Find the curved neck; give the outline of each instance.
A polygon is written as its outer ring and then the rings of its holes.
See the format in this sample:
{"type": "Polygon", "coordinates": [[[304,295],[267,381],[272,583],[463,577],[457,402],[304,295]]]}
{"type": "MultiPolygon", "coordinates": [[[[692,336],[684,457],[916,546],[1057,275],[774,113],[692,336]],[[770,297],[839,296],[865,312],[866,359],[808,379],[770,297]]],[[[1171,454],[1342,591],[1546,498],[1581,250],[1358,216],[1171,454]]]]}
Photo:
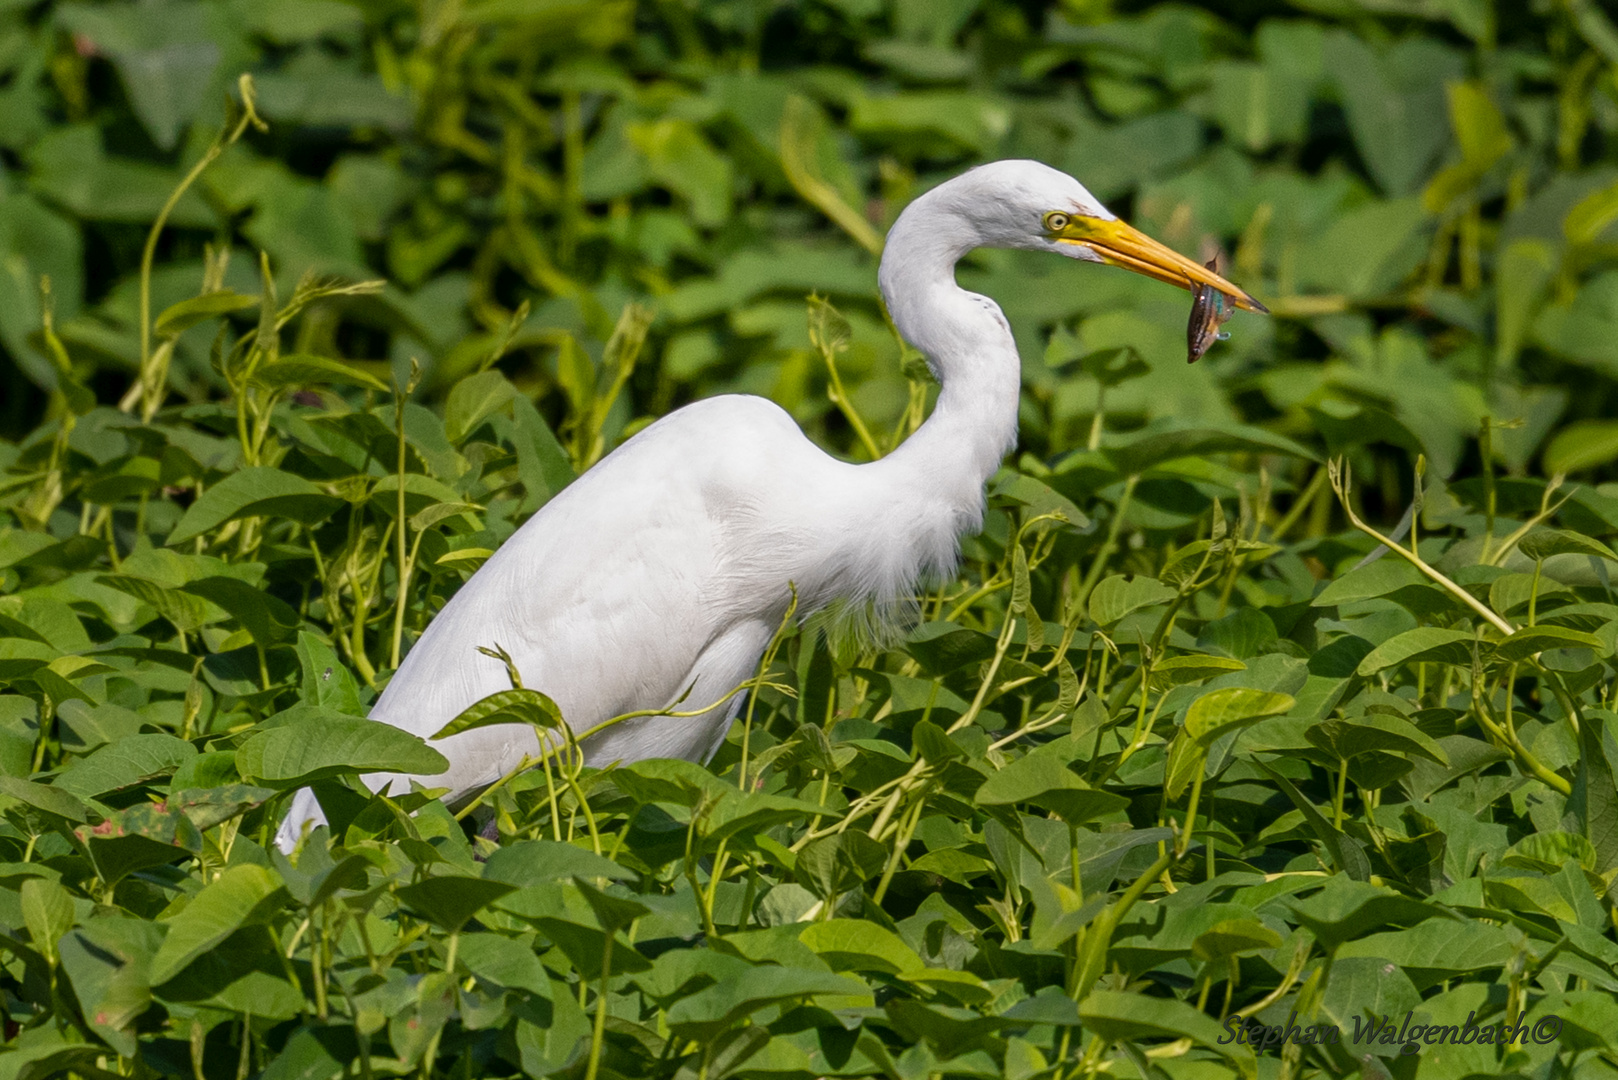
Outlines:
{"type": "Polygon", "coordinates": [[[986,297],[961,289],[954,279],[955,262],[975,245],[969,235],[927,219],[945,215],[906,213],[891,230],[879,273],[881,288],[897,330],[926,356],[941,385],[936,407],[922,427],[883,461],[921,472],[929,483],[942,486],[939,492],[975,519],[981,512],[984,484],[1016,442],[1020,383],[1020,363],[1010,328],[997,305],[986,297]]]}

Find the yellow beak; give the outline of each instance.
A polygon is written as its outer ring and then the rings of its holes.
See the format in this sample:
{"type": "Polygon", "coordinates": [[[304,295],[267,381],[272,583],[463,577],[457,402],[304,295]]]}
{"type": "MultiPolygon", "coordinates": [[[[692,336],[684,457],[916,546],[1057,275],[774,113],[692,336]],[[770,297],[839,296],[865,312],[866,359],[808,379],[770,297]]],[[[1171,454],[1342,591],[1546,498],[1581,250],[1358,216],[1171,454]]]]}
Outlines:
{"type": "Polygon", "coordinates": [[[1075,216],[1054,238],[1059,242],[1083,246],[1095,252],[1104,262],[1139,273],[1193,292],[1200,286],[1209,286],[1230,296],[1237,307],[1249,311],[1268,314],[1268,309],[1245,291],[1197,262],[1178,253],[1120,220],[1075,216]]]}

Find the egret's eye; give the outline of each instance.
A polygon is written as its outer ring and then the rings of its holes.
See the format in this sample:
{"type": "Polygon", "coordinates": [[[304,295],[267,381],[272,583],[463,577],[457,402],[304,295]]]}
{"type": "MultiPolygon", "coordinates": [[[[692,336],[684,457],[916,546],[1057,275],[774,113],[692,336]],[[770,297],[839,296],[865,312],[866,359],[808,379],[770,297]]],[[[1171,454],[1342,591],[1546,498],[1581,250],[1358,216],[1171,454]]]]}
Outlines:
{"type": "Polygon", "coordinates": [[[1048,232],[1059,233],[1069,225],[1071,218],[1069,214],[1063,212],[1055,211],[1046,214],[1043,219],[1043,223],[1048,232]]]}

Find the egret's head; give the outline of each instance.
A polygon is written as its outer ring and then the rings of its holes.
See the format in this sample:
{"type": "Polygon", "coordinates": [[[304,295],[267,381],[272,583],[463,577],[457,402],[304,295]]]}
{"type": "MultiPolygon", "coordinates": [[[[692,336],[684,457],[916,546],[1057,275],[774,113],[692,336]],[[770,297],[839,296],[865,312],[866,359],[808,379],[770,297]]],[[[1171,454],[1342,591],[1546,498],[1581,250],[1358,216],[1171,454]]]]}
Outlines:
{"type": "Polygon", "coordinates": [[[1060,171],[1032,160],[1006,160],[980,166],[928,193],[947,201],[951,209],[976,232],[974,245],[1048,251],[1078,259],[1122,267],[1189,290],[1205,284],[1231,296],[1237,306],[1249,311],[1266,312],[1262,304],[1226,279],[1119,220],[1076,180],[1060,171]]]}

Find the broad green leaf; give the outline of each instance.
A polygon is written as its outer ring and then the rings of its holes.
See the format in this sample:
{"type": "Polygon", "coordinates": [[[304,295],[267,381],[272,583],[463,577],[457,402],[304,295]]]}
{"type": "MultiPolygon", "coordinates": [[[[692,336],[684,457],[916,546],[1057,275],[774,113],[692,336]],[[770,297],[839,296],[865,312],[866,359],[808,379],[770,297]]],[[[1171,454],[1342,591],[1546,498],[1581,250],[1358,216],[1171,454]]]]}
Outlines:
{"type": "Polygon", "coordinates": [[[1576,828],[1596,849],[1596,872],[1606,875],[1618,866],[1618,787],[1615,783],[1612,762],[1618,754],[1613,748],[1613,726],[1618,720],[1613,713],[1603,710],[1586,709],[1579,730],[1579,755],[1574,774],[1573,789],[1567,800],[1567,809],[1576,828]]]}
{"type": "Polygon", "coordinates": [[[1187,1038],[1216,1050],[1226,1056],[1247,1062],[1250,1071],[1252,1052],[1248,1048],[1235,1046],[1218,1022],[1190,1005],[1172,999],[1122,991],[1095,990],[1080,1002],[1079,1011],[1085,1027],[1108,1040],[1136,1039],[1146,1037],[1178,1039],[1187,1038]]]}
{"type": "Polygon", "coordinates": [[[579,847],[549,840],[529,840],[505,845],[490,855],[483,866],[483,876],[522,888],[544,883],[569,880],[575,877],[631,880],[638,877],[636,873],[610,860],[579,847]]]}
{"type": "Polygon", "coordinates": [[[236,752],[236,767],[242,776],[264,786],[282,789],[305,786],[316,780],[345,774],[377,772],[434,775],[450,767],[446,759],[417,736],[378,721],[330,717],[299,720],[250,737],[236,752]]]}
{"type": "Polygon", "coordinates": [[[515,886],[500,881],[460,876],[439,876],[428,878],[398,890],[397,896],[405,906],[446,930],[458,931],[470,918],[487,905],[514,891],[515,886]]]}
{"type": "Polygon", "coordinates": [[[1090,524],[1089,518],[1069,499],[1039,480],[1022,473],[1010,473],[995,482],[990,492],[991,498],[998,502],[1023,506],[1025,520],[1048,514],[1059,514],[1059,521],[1076,529],[1082,529],[1090,524]]]}
{"type": "Polygon", "coordinates": [[[1310,728],[1306,736],[1312,744],[1321,748],[1340,760],[1349,760],[1362,755],[1386,752],[1423,757],[1439,766],[1447,766],[1449,761],[1441,746],[1412,723],[1379,713],[1368,713],[1353,718],[1328,720],[1310,728]]]}
{"type": "Polygon", "coordinates": [[[292,640],[296,635],[301,623],[297,611],[284,601],[239,579],[222,576],[211,576],[190,582],[183,587],[183,592],[168,595],[193,595],[204,599],[224,610],[244,628],[259,646],[268,647],[292,640]]]}
{"type": "Polygon", "coordinates": [[[770,965],[752,968],[732,978],[680,999],[665,1014],[669,1027],[688,1038],[709,1038],[756,1011],[777,1003],[821,994],[840,995],[862,995],[867,992],[863,984],[846,976],[770,965]]]}
{"type": "Polygon", "coordinates": [[[190,962],[222,942],[240,927],[265,919],[284,895],[282,883],[272,870],[253,864],[244,864],[229,868],[188,902],[182,910],[168,920],[169,930],[152,961],[150,979],[153,984],[163,983],[181,972],[190,962]]]}
{"type": "Polygon", "coordinates": [[[1605,642],[1595,635],[1566,627],[1553,625],[1538,625],[1522,628],[1495,645],[1493,652],[1495,657],[1506,662],[1517,662],[1526,660],[1542,651],[1565,648],[1589,648],[1604,653],[1607,647],[1605,642]]]}
{"type": "Polygon", "coordinates": [[[1175,686],[1191,684],[1221,675],[1246,670],[1247,665],[1239,660],[1207,654],[1187,654],[1165,658],[1155,663],[1151,673],[1151,684],[1154,689],[1168,689],[1175,686]]]}
{"type": "Polygon", "coordinates": [[[524,990],[546,1000],[552,997],[549,975],[530,945],[493,933],[473,933],[461,935],[457,956],[460,962],[480,980],[510,989],[524,990]]]}
{"type": "Polygon", "coordinates": [[[383,393],[389,392],[389,387],[381,379],[361,369],[341,361],[309,354],[300,353],[282,356],[255,369],[251,380],[255,385],[276,390],[297,386],[325,384],[356,386],[383,393]]]}
{"type": "Polygon", "coordinates": [[[458,445],[485,419],[508,405],[517,394],[515,389],[503,373],[497,370],[489,370],[463,378],[450,390],[445,407],[445,432],[451,444],[458,445]]]}
{"type": "Polygon", "coordinates": [[[706,800],[713,801],[735,792],[735,788],[695,763],[673,759],[649,759],[620,767],[610,775],[621,791],[642,804],[658,802],[691,808],[706,800]]]}
{"type": "Polygon", "coordinates": [[[260,302],[259,298],[227,290],[219,290],[190,298],[168,307],[158,315],[153,326],[153,333],[160,338],[174,338],[193,326],[213,318],[258,306],[260,302]]]}
{"type": "Polygon", "coordinates": [[[81,797],[93,797],[167,775],[198,754],[194,746],[171,735],[155,733],[131,736],[109,745],[70,766],[52,781],[55,787],[81,797]]]}
{"type": "Polygon", "coordinates": [[[242,784],[232,783],[210,788],[172,790],[166,800],[166,804],[185,813],[199,830],[203,832],[262,804],[275,794],[274,790],[242,784]]]}
{"type": "Polygon", "coordinates": [[[434,742],[467,731],[498,724],[527,724],[536,728],[557,729],[564,723],[560,710],[553,700],[538,691],[524,688],[513,688],[487,696],[469,706],[430,738],[434,742]]]}
{"type": "Polygon", "coordinates": [[[22,883],[19,890],[19,901],[25,924],[35,948],[51,963],[55,962],[58,942],[75,924],[75,911],[71,894],[57,882],[38,878],[29,878],[22,883]]]}
{"type": "Polygon", "coordinates": [[[1531,833],[1512,846],[1500,860],[1502,865],[1532,869],[1547,874],[1555,874],[1571,858],[1586,870],[1596,874],[1600,858],[1593,844],[1584,835],[1568,832],[1531,833]]]}
{"type": "Polygon", "coordinates": [[[300,630],[296,647],[301,672],[300,695],[303,702],[328,707],[340,713],[357,716],[365,714],[354,677],[341,660],[332,645],[306,630],[300,630]]]}
{"type": "Polygon", "coordinates": [[[1378,646],[1359,663],[1357,673],[1363,677],[1403,664],[1432,662],[1470,666],[1473,650],[1478,644],[1473,633],[1429,627],[1420,627],[1396,635],[1378,646]]]}
{"type": "Polygon", "coordinates": [[[888,849],[859,830],[851,830],[812,841],[798,852],[794,873],[798,880],[824,901],[830,902],[843,893],[856,888],[881,872],[888,859],[888,849]]]}
{"type": "Polygon", "coordinates": [[[1069,824],[1075,826],[1121,809],[1129,804],[1123,796],[1091,788],[1061,761],[1047,754],[1028,754],[999,769],[978,788],[974,801],[986,806],[1007,805],[1022,802],[1034,804],[1055,812],[1069,824]]]}
{"type": "Polygon", "coordinates": [[[1305,900],[1287,902],[1295,916],[1327,949],[1359,937],[1368,931],[1391,926],[1414,926],[1434,918],[1460,919],[1441,907],[1405,897],[1391,889],[1377,886],[1341,874],[1327,879],[1326,887],[1305,900]]]}
{"type": "Polygon", "coordinates": [[[83,824],[89,820],[89,810],[79,798],[55,784],[51,785],[39,784],[18,777],[0,776],[0,795],[67,822],[83,824]]]}
{"type": "Polygon", "coordinates": [[[1278,786],[1299,811],[1316,837],[1327,850],[1337,868],[1346,878],[1356,882],[1369,881],[1371,867],[1363,846],[1354,837],[1346,835],[1325,819],[1308,799],[1304,797],[1292,783],[1264,762],[1254,761],[1255,765],[1278,786]]]}
{"type": "Polygon", "coordinates": [[[1606,420],[1585,420],[1575,422],[1562,429],[1551,439],[1544,452],[1544,469],[1553,475],[1578,473],[1608,463],[1618,457],[1618,421],[1606,420]]]}
{"type": "MultiPolygon", "coordinates": [[[[159,584],[143,578],[120,574],[98,576],[98,582],[126,593],[150,606],[182,633],[193,633],[208,623],[221,621],[225,613],[199,596],[159,584]]],[[[239,582],[245,588],[252,588],[239,582]]]]}
{"type": "Polygon", "coordinates": [[[1358,567],[1331,581],[1311,602],[1313,606],[1333,606],[1386,597],[1402,588],[1423,583],[1425,579],[1419,570],[1403,558],[1385,557],[1362,567],[1358,567]]]}
{"type": "Polygon", "coordinates": [[[874,971],[890,974],[916,971],[925,967],[920,957],[896,935],[871,922],[853,919],[839,918],[807,924],[798,938],[830,965],[834,971],[874,971]]]}
{"type": "Polygon", "coordinates": [[[575,877],[574,885],[592,909],[602,929],[611,935],[626,929],[643,916],[651,914],[651,909],[636,900],[609,894],[597,889],[582,879],[575,877]]]}
{"type": "Polygon", "coordinates": [[[1133,611],[1169,601],[1176,595],[1175,591],[1155,579],[1146,577],[1127,578],[1122,575],[1113,575],[1099,582],[1091,592],[1088,602],[1090,618],[1101,627],[1111,626],[1133,611]]]}
{"type": "Polygon", "coordinates": [[[1254,723],[1263,718],[1288,712],[1296,702],[1290,695],[1239,687],[1225,687],[1210,691],[1197,698],[1187,710],[1184,725],[1188,735],[1205,748],[1226,733],[1254,723]]]}
{"type": "Polygon", "coordinates": [[[189,541],[233,520],[255,516],[290,519],[306,525],[318,524],[344,504],[304,478],[271,467],[257,466],[238,470],[205,491],[186,511],[165,541],[171,547],[189,541]]]}
{"type": "Polygon", "coordinates": [[[1544,529],[1530,534],[1518,543],[1518,550],[1531,559],[1542,559],[1561,554],[1581,554],[1605,559],[1618,561],[1618,555],[1609,546],[1594,538],[1566,530],[1544,529]]]}
{"type": "Polygon", "coordinates": [[[196,855],[202,849],[202,836],[184,812],[161,804],[141,803],[127,809],[113,812],[100,824],[80,826],[74,834],[89,852],[97,874],[104,882],[111,884],[136,871],[167,864],[196,855]]]}
{"type": "Polygon", "coordinates": [[[1192,946],[1192,953],[1195,958],[1208,962],[1234,957],[1244,953],[1271,949],[1281,945],[1281,937],[1272,929],[1255,919],[1231,919],[1221,921],[1195,939],[1192,946]]]}
{"type": "Polygon", "coordinates": [[[1174,459],[1221,453],[1254,453],[1286,455],[1312,461],[1316,455],[1298,443],[1260,428],[1237,424],[1230,424],[1220,427],[1190,427],[1165,430],[1148,430],[1115,437],[1102,451],[1123,475],[1139,474],[1158,464],[1174,459]]]}

